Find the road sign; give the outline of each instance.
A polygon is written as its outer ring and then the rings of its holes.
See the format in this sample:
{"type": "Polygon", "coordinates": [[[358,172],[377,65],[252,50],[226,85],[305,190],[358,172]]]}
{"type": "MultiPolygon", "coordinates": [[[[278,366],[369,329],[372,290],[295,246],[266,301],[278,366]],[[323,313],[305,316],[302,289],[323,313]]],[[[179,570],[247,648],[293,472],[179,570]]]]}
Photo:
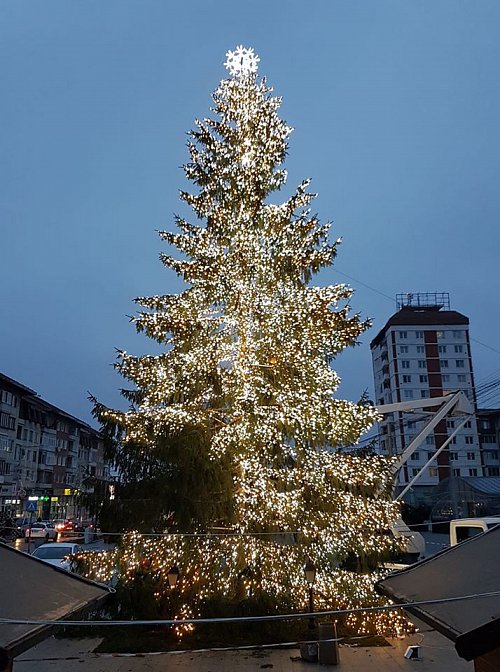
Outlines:
{"type": "Polygon", "coordinates": [[[32,513],[37,511],[37,502],[35,501],[27,501],[25,504],[25,510],[26,512],[30,512],[32,513]]]}

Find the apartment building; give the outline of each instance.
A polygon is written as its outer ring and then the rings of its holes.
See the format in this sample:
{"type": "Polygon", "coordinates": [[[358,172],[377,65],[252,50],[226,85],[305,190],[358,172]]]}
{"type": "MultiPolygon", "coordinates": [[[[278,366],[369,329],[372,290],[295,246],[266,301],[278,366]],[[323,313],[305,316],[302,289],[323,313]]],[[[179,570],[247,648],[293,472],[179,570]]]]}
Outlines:
{"type": "MultiPolygon", "coordinates": [[[[397,295],[397,312],[393,314],[371,343],[376,405],[380,405],[441,396],[461,389],[475,407],[476,399],[469,333],[469,319],[461,313],[450,309],[449,293],[417,293],[397,295]]],[[[427,504],[434,499],[436,486],[450,477],[481,477],[489,474],[493,465],[486,466],[479,441],[477,418],[473,417],[459,430],[450,443],[425,470],[404,498],[411,505],[427,504]]],[[[429,419],[423,412],[410,414],[398,412],[385,416],[379,427],[381,452],[391,455],[401,454],[429,419]]],[[[440,422],[398,473],[397,492],[402,490],[444,443],[458,425],[458,419],[449,418],[440,422]]]]}
{"type": "Polygon", "coordinates": [[[103,442],[100,433],[86,423],[39,397],[34,390],[0,373],[0,514],[21,515],[27,501],[37,501],[37,514],[45,519],[59,517],[81,517],[81,495],[90,493],[97,480],[105,482],[109,480],[109,467],[104,460],[103,442]]]}

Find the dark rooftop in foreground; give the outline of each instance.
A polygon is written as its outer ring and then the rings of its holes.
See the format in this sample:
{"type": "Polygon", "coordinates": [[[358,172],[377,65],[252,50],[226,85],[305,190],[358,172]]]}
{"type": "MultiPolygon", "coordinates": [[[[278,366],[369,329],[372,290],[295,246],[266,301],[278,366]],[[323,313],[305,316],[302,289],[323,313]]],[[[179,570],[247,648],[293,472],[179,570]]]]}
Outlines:
{"type": "MultiPolygon", "coordinates": [[[[498,562],[500,557],[500,526],[439,553],[400,572],[392,574],[377,584],[377,590],[400,603],[405,603],[461,597],[500,591],[500,575],[498,562]]],[[[494,596],[410,607],[406,609],[455,642],[457,653],[468,661],[491,651],[500,641],[500,594],[494,596]]]]}
{"type": "MultiPolygon", "coordinates": [[[[0,615],[1,619],[28,620],[61,620],[80,617],[103,602],[109,595],[108,589],[93,582],[39,560],[25,553],[0,543],[0,563],[1,571],[0,592],[0,615]]],[[[11,659],[51,634],[50,625],[21,625],[2,623],[0,627],[0,670],[2,655],[11,659]]]]}

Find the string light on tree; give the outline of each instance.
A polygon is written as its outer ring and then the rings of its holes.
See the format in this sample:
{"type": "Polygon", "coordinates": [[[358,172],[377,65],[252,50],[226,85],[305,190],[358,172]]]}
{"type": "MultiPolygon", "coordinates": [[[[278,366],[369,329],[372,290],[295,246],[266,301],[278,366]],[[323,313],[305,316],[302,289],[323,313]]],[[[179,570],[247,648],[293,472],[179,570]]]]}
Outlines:
{"type": "MultiPolygon", "coordinates": [[[[208,596],[235,600],[267,594],[278,608],[303,607],[304,593],[298,583],[307,557],[317,568],[317,600],[326,607],[378,602],[371,589],[375,577],[346,569],[353,556],[366,570],[393,544],[377,532],[388,527],[398,514],[389,494],[392,467],[382,456],[357,456],[347,452],[376,419],[372,407],[335,398],[340,380],[330,365],[343,348],[354,345],[369,323],[350,313],[351,289],[343,284],[318,288],[310,284],[314,275],[334,262],[340,240],[329,243],[329,224],[321,224],[310,208],[309,180],[304,180],[284,203],[273,202],[273,196],[286,183],[285,159],[291,127],[277,116],[281,101],[257,74],[259,59],[252,49],[239,46],[225,55],[230,76],[214,91],[214,118],[201,119],[189,136],[190,161],[183,168],[195,191],[181,191],[181,199],[195,212],[196,224],[177,216],[177,232],[162,231],[159,236],[179,254],[161,253],[162,263],[185,281],[186,289],[180,294],[137,298],[142,310],[132,319],[138,331],[159,342],[164,348],[160,355],[136,357],[121,351],[115,368],[133,385],[122,393],[132,406],[126,413],[95,402],[95,412],[108,436],[116,437],[115,454],[128,489],[140,502],[157,492],[154,508],[175,533],[203,533],[220,526],[232,531],[230,537],[174,537],[149,544],[147,551],[158,573],[158,601],[166,594],[166,574],[174,561],[181,571],[176,593],[184,598],[184,610],[199,615],[208,596]]],[[[122,582],[132,581],[140,552],[133,536],[134,553],[124,545],[112,561],[121,568],[122,582]]]]}

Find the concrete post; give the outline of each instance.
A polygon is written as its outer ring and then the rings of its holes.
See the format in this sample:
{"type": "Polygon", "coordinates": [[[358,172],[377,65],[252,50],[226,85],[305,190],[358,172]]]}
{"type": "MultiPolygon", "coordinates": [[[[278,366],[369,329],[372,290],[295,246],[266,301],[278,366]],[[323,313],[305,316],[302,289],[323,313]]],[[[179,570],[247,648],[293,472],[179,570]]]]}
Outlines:
{"type": "Polygon", "coordinates": [[[337,639],[336,623],[320,623],[318,627],[319,638],[318,645],[318,660],[319,664],[328,665],[339,665],[339,650],[338,641],[331,641],[337,639]]]}

